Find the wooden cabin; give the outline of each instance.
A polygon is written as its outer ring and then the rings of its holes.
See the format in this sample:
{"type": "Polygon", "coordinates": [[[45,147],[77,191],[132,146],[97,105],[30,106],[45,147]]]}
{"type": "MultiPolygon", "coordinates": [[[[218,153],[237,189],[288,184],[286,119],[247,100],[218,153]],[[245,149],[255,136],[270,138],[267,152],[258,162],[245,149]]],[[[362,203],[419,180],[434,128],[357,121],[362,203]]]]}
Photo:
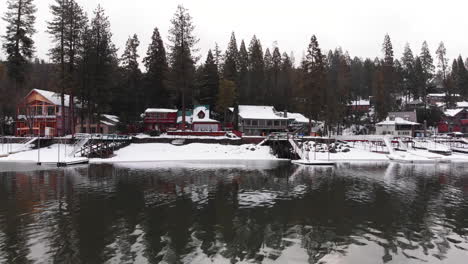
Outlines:
{"type": "Polygon", "coordinates": [[[21,100],[17,106],[16,132],[16,136],[25,136],[29,135],[34,136],[59,136],[69,134],[71,133],[72,122],[70,112],[70,95],[64,95],[64,106],[62,111],[61,97],[59,93],[43,90],[33,89],[21,100]],[[63,128],[63,119],[65,121],[65,125],[63,128]]]}

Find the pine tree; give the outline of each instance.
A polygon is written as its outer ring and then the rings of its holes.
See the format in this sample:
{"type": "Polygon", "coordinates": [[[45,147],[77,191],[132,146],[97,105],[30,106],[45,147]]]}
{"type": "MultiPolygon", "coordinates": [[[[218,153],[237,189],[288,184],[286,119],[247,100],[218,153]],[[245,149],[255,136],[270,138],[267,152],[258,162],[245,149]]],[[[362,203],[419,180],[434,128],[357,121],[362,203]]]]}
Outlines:
{"type": "Polygon", "coordinates": [[[294,81],[294,67],[291,60],[289,56],[286,52],[283,52],[281,60],[280,70],[278,82],[279,98],[281,98],[281,102],[279,104],[279,109],[284,109],[288,110],[292,107],[291,102],[293,93],[294,81]]]}
{"type": "Polygon", "coordinates": [[[254,35],[250,43],[248,51],[249,59],[249,94],[247,98],[249,98],[248,103],[260,104],[264,99],[263,97],[264,93],[263,89],[264,85],[264,67],[263,52],[262,47],[260,42],[255,35],[254,35]]]}
{"type": "Polygon", "coordinates": [[[403,84],[403,89],[406,96],[405,97],[408,102],[408,98],[411,94],[414,99],[420,98],[420,95],[415,84],[414,65],[415,61],[414,56],[410,47],[408,43],[406,43],[401,61],[402,70],[403,84]]]}
{"type": "Polygon", "coordinates": [[[224,58],[223,73],[223,77],[224,79],[233,81],[237,82],[238,74],[238,63],[239,57],[236,38],[234,32],[232,32],[231,36],[224,58]]]}
{"type": "MultiPolygon", "coordinates": [[[[321,118],[325,117],[328,111],[332,111],[326,103],[326,99],[328,96],[326,89],[327,83],[325,59],[319,46],[316,36],[314,34],[311,38],[303,64],[304,78],[303,85],[305,104],[304,110],[309,117],[318,120],[324,120],[321,118]]],[[[312,125],[309,121],[309,133],[311,130],[312,125]]]]}
{"type": "Polygon", "coordinates": [[[13,80],[16,86],[16,90],[24,84],[27,67],[29,60],[31,60],[35,51],[32,36],[36,31],[34,27],[36,17],[35,16],[36,8],[32,0],[7,0],[7,10],[3,19],[7,24],[6,29],[6,33],[3,37],[3,44],[2,46],[7,56],[7,66],[9,78],[13,80]]]}
{"type": "Polygon", "coordinates": [[[224,79],[220,81],[219,88],[218,97],[217,95],[216,111],[219,113],[223,113],[224,117],[223,119],[226,123],[227,119],[226,119],[228,108],[230,107],[234,104],[236,95],[237,94],[236,90],[236,86],[234,81],[224,79]]]}
{"type": "MultiPolygon", "coordinates": [[[[76,73],[77,63],[81,37],[86,20],[83,10],[74,0],[56,0],[54,5],[50,6],[51,12],[53,16],[52,20],[48,22],[48,33],[52,36],[54,45],[50,50],[50,54],[52,61],[56,63],[58,67],[62,110],[64,112],[65,93],[70,93],[70,101],[74,101],[74,96],[77,84],[76,73]]],[[[74,133],[74,104],[70,104],[70,117],[71,121],[66,128],[65,119],[62,119],[62,125],[65,129],[61,130],[62,134],[71,132],[74,133]]]]}
{"type": "Polygon", "coordinates": [[[142,73],[140,71],[138,59],[139,58],[138,49],[140,42],[136,34],[131,37],[129,37],[126,43],[124,51],[120,60],[123,74],[123,82],[120,88],[121,93],[117,101],[118,103],[117,107],[119,108],[123,123],[132,123],[136,121],[140,113],[144,110],[141,102],[144,97],[144,93],[142,93],[141,86],[142,73]]]}
{"type": "Polygon", "coordinates": [[[430,88],[431,83],[434,76],[434,72],[435,68],[433,64],[433,59],[429,50],[428,45],[426,41],[424,41],[422,45],[421,52],[419,57],[420,59],[423,72],[425,86],[421,94],[420,95],[426,98],[427,94],[427,93],[430,88]]]}
{"type": "Polygon", "coordinates": [[[222,72],[223,66],[223,61],[222,52],[217,43],[215,43],[215,47],[213,51],[213,54],[215,62],[217,66],[218,71],[218,75],[222,72]]]}
{"type": "Polygon", "coordinates": [[[238,88],[239,98],[240,103],[243,104],[248,102],[249,90],[249,58],[245,43],[242,39],[239,51],[239,84],[238,88]]]}
{"type": "Polygon", "coordinates": [[[377,76],[379,79],[376,86],[377,90],[377,97],[376,104],[381,105],[376,108],[379,112],[378,115],[379,119],[385,118],[389,111],[393,108],[395,103],[392,95],[395,91],[395,76],[393,50],[392,44],[389,35],[387,34],[384,39],[384,42],[382,47],[382,51],[384,55],[380,70],[381,71],[377,76]],[[380,84],[380,81],[383,81],[383,84],[380,84]],[[381,76],[382,80],[379,80],[381,76]]]}
{"type": "Polygon", "coordinates": [[[268,105],[272,105],[273,101],[273,93],[272,88],[273,82],[272,78],[273,72],[273,60],[269,49],[268,47],[265,51],[264,60],[264,67],[265,76],[263,90],[264,94],[263,95],[263,103],[268,105]]]}
{"type": "Polygon", "coordinates": [[[457,65],[456,69],[457,69],[456,73],[457,77],[457,81],[456,86],[457,86],[457,90],[466,100],[468,97],[468,71],[465,65],[461,56],[459,56],[457,60],[457,65]]]}
{"type": "Polygon", "coordinates": [[[284,102],[285,98],[283,97],[284,95],[280,89],[280,85],[279,85],[281,70],[282,63],[282,59],[280,51],[278,47],[275,47],[273,51],[272,60],[271,77],[271,82],[272,88],[271,86],[273,100],[272,101],[274,106],[281,109],[285,106],[284,102]]]}
{"type": "Polygon", "coordinates": [[[146,98],[145,103],[145,107],[157,106],[162,107],[168,107],[172,105],[169,99],[169,92],[167,86],[168,70],[168,66],[165,47],[157,26],[153,31],[153,32],[150,44],[147,51],[146,56],[143,60],[146,69],[145,80],[145,92],[146,98]]]}
{"type": "Polygon", "coordinates": [[[216,104],[218,89],[219,91],[219,81],[220,83],[216,62],[212,53],[209,49],[205,64],[203,66],[202,73],[202,77],[200,90],[199,103],[205,105],[209,105],[210,109],[214,109],[216,104]]]}
{"type": "Polygon", "coordinates": [[[88,119],[91,120],[91,113],[95,113],[97,115],[98,127],[98,131],[101,129],[99,128],[101,114],[109,111],[112,100],[112,89],[115,85],[113,76],[118,67],[117,50],[111,40],[112,36],[110,29],[110,23],[102,7],[98,5],[94,12],[94,16],[91,21],[91,25],[89,33],[89,39],[90,43],[85,47],[92,49],[84,52],[89,52],[90,80],[90,92],[91,96],[88,99],[88,119]]]}
{"type": "Polygon", "coordinates": [[[443,42],[440,42],[438,49],[436,51],[438,72],[437,73],[438,77],[442,80],[442,83],[446,93],[446,100],[447,106],[451,105],[453,103],[452,100],[452,96],[453,92],[450,88],[447,82],[448,80],[447,76],[448,72],[448,60],[446,56],[446,49],[443,42]]]}
{"type": "Polygon", "coordinates": [[[195,53],[199,51],[195,46],[199,40],[194,34],[195,25],[193,25],[192,18],[188,12],[188,10],[181,5],[179,5],[171,22],[171,27],[169,31],[169,58],[171,73],[170,78],[173,89],[176,93],[176,98],[180,99],[178,105],[182,107],[182,129],[185,130],[186,119],[185,115],[186,111],[187,97],[191,101],[192,91],[195,71],[195,64],[197,60],[195,53]]]}

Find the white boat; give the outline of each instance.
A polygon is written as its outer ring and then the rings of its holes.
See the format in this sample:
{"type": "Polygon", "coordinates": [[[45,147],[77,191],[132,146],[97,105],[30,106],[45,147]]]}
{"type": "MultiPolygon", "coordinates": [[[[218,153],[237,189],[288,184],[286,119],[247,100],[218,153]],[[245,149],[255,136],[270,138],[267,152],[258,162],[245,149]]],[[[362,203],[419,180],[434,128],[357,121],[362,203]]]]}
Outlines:
{"type": "Polygon", "coordinates": [[[184,144],[185,143],[185,139],[176,139],[172,141],[171,144],[176,146],[180,146],[184,144]]]}
{"type": "Polygon", "coordinates": [[[333,166],[337,163],[336,162],[327,160],[292,160],[293,165],[294,164],[303,165],[320,166],[333,166]]]}

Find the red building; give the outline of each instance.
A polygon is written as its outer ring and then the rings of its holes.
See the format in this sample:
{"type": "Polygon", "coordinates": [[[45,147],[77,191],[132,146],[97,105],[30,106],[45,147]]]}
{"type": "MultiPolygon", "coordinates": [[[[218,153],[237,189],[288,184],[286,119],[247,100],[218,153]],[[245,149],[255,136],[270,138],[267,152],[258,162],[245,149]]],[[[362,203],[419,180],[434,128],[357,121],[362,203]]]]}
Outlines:
{"type": "Polygon", "coordinates": [[[177,111],[178,110],[174,109],[152,108],[148,108],[145,112],[143,116],[144,128],[145,131],[160,131],[164,132],[171,129],[175,129],[177,126],[177,111]]]}
{"type": "Polygon", "coordinates": [[[32,89],[21,101],[17,107],[16,136],[34,135],[35,136],[58,136],[71,133],[70,102],[70,95],[64,95],[64,107],[61,107],[61,97],[59,93],[36,89],[32,89]],[[65,127],[63,127],[63,119],[65,122],[65,127]]]}
{"type": "Polygon", "coordinates": [[[444,112],[444,120],[439,123],[438,126],[438,132],[441,133],[459,132],[464,133],[468,133],[468,114],[467,110],[463,109],[449,109],[444,112]]]}
{"type": "Polygon", "coordinates": [[[191,120],[192,124],[192,130],[196,132],[218,132],[222,130],[221,123],[218,121],[210,118],[210,111],[208,106],[196,106],[193,112],[193,115],[191,120]]]}

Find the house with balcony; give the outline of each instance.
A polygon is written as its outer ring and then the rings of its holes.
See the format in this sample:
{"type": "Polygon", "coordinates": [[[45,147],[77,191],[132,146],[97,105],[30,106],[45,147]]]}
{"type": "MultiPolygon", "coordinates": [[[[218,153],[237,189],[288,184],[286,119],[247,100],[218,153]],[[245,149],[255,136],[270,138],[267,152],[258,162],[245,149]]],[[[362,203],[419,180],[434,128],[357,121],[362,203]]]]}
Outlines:
{"type": "Polygon", "coordinates": [[[167,130],[176,129],[177,125],[178,109],[153,108],[149,108],[145,110],[143,115],[144,131],[155,131],[166,132],[167,130]]]}
{"type": "Polygon", "coordinates": [[[376,124],[376,134],[381,135],[392,135],[398,137],[411,137],[415,135],[415,131],[419,129],[421,124],[417,123],[417,117],[415,111],[411,112],[390,112],[385,120],[376,124]]]}
{"type": "MultiPolygon", "coordinates": [[[[267,135],[273,132],[283,132],[287,131],[288,127],[289,121],[288,117],[284,117],[271,106],[239,105],[239,112],[238,116],[239,126],[239,130],[248,136],[254,136],[267,135]]],[[[233,109],[230,110],[233,112],[233,109]]]]}
{"type": "MultiPolygon", "coordinates": [[[[33,89],[21,100],[17,106],[16,131],[16,136],[23,136],[27,135],[38,136],[56,136],[65,135],[71,133],[73,123],[71,119],[70,96],[68,95],[64,95],[64,105],[62,108],[61,95],[55,92],[37,89],[33,89]]],[[[73,105],[74,109],[80,108],[79,107],[75,100],[73,105]]]]}
{"type": "Polygon", "coordinates": [[[468,111],[463,108],[459,108],[455,109],[448,109],[444,112],[444,116],[442,121],[438,125],[438,133],[448,133],[459,132],[464,134],[468,133],[468,111]]]}

